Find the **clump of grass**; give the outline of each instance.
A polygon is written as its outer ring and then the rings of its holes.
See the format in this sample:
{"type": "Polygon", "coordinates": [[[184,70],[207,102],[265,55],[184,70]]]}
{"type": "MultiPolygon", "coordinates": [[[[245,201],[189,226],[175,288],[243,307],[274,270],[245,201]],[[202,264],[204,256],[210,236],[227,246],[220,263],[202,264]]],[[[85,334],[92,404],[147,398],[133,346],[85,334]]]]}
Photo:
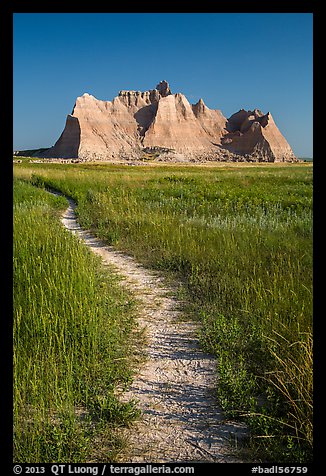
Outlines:
{"type": "MultiPolygon", "coordinates": [[[[312,234],[312,167],[307,165],[273,166],[223,167],[138,167],[133,169],[114,166],[96,166],[86,165],[70,167],[39,166],[37,172],[46,185],[56,187],[77,200],[80,223],[116,246],[131,253],[146,264],[178,275],[183,281],[192,314],[202,321],[202,344],[217,356],[218,368],[217,397],[231,415],[242,415],[250,425],[254,442],[264,460],[309,462],[312,454],[311,410],[312,390],[312,234]]],[[[19,167],[19,173],[27,178],[35,169],[19,167]]]]}
{"type": "Polygon", "coordinates": [[[112,460],[118,449],[114,426],[127,424],[138,414],[132,402],[122,403],[117,400],[114,391],[117,384],[122,385],[130,381],[131,373],[129,361],[126,357],[130,353],[131,331],[134,327],[133,314],[133,300],[118,286],[117,278],[100,266],[100,260],[79,243],[77,239],[64,229],[56,216],[68,204],[63,197],[55,197],[24,182],[16,181],[14,187],[14,432],[14,459],[18,462],[85,462],[89,456],[95,436],[105,428],[110,430],[112,443],[107,450],[107,460],[112,460]],[[85,417],[80,420],[80,411],[85,417]]]}
{"type": "Polygon", "coordinates": [[[312,448],[313,446],[313,403],[312,399],[313,391],[313,375],[312,371],[313,365],[313,342],[311,333],[304,332],[300,336],[300,341],[292,342],[276,332],[275,338],[267,337],[271,342],[271,346],[270,351],[275,363],[274,369],[265,375],[266,380],[276,387],[283,398],[287,405],[286,411],[291,417],[291,432],[293,439],[302,440],[312,448]],[[286,353],[283,349],[287,349],[286,353]]]}

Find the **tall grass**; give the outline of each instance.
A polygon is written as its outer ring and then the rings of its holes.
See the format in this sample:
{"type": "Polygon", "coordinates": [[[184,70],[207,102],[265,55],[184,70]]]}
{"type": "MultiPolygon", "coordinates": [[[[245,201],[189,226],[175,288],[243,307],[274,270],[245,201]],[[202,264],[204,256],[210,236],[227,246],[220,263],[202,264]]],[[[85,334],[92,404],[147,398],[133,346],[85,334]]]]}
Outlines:
{"type": "Polygon", "coordinates": [[[64,198],[54,196],[27,183],[15,180],[14,189],[14,398],[14,457],[16,462],[84,462],[89,458],[96,459],[100,450],[93,442],[103,434],[107,442],[104,448],[106,461],[112,459],[119,448],[119,441],[111,427],[128,422],[135,414],[134,405],[119,403],[114,394],[115,385],[129,382],[130,370],[126,358],[131,346],[130,333],[133,326],[133,305],[131,299],[119,287],[114,277],[100,266],[100,262],[79,241],[61,226],[57,214],[68,205],[64,198]]]}
{"type": "Polygon", "coordinates": [[[274,165],[257,167],[141,167],[93,166],[87,165],[72,167],[53,166],[21,167],[20,173],[35,182],[42,181],[77,199],[80,223],[116,246],[131,253],[147,264],[178,275],[183,280],[189,303],[189,311],[202,322],[201,344],[217,355],[218,386],[216,396],[231,416],[243,416],[251,426],[256,448],[260,449],[263,459],[305,462],[311,458],[312,442],[312,171],[311,165],[281,166],[274,165]],[[31,175],[36,169],[38,177],[31,175]]]}

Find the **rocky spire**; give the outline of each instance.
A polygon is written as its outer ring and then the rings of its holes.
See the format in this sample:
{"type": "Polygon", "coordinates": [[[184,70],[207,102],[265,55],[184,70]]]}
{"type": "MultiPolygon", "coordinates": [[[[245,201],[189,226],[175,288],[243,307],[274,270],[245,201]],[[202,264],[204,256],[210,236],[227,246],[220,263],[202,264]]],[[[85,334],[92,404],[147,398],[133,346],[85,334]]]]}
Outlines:
{"type": "Polygon", "coordinates": [[[207,109],[205,104],[202,98],[200,98],[198,102],[194,105],[192,106],[193,110],[194,113],[197,118],[199,115],[204,113],[206,109],[207,109]]]}
{"type": "Polygon", "coordinates": [[[160,83],[156,86],[156,90],[158,90],[163,98],[164,97],[165,97],[172,94],[168,83],[166,80],[162,80],[164,81],[160,81],[160,83]]]}

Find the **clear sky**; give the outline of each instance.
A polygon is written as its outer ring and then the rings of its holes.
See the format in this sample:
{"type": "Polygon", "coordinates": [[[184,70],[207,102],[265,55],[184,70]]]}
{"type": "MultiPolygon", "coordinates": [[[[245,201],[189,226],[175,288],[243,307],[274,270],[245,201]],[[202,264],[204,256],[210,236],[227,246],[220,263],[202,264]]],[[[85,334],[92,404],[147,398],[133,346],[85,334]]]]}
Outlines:
{"type": "Polygon", "coordinates": [[[218,109],[227,117],[241,109],[261,109],[264,113],[271,112],[277,125],[298,157],[312,157],[313,97],[313,14],[307,13],[88,13],[15,13],[14,21],[14,150],[53,146],[64,128],[67,114],[71,114],[76,98],[86,92],[102,100],[112,100],[121,89],[144,90],[154,89],[160,80],[167,80],[173,93],[182,92],[193,105],[201,96],[209,108],[218,109]]]}

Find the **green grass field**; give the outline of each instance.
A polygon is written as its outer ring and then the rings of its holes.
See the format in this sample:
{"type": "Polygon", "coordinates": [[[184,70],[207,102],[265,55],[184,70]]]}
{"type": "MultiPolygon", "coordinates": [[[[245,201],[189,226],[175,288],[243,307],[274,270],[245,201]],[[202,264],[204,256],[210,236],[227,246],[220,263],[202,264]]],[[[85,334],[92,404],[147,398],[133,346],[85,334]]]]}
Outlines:
{"type": "Polygon", "coordinates": [[[80,223],[111,244],[131,254],[144,263],[182,280],[184,295],[188,301],[187,312],[200,321],[202,346],[216,354],[218,382],[215,396],[230,416],[245,419],[252,431],[251,450],[258,460],[309,462],[312,456],[312,164],[287,165],[267,164],[256,165],[192,166],[151,166],[131,167],[100,164],[90,165],[21,164],[15,167],[15,175],[38,186],[52,186],[75,199],[80,223]]]}
{"type": "Polygon", "coordinates": [[[14,461],[19,462],[81,462],[98,460],[112,461],[122,444],[113,428],[129,422],[137,413],[132,403],[120,404],[114,394],[115,386],[125,384],[131,379],[131,373],[126,355],[130,353],[134,311],[131,297],[121,290],[116,278],[101,267],[100,260],[94,256],[71,235],[59,222],[58,214],[67,207],[67,201],[19,180],[14,181],[14,423],[14,461]],[[96,439],[102,443],[93,444],[96,439]]]}

